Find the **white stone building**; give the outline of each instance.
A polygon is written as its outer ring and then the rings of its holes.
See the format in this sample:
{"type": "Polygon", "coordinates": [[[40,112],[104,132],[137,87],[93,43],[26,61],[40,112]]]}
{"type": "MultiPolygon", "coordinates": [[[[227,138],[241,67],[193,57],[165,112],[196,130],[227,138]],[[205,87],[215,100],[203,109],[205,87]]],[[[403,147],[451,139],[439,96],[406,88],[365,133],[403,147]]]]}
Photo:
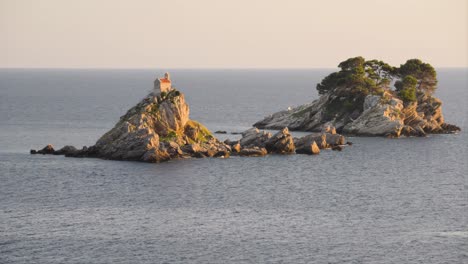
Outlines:
{"type": "Polygon", "coordinates": [[[166,92],[166,93],[170,91],[172,88],[171,83],[170,76],[168,72],[166,72],[164,76],[164,78],[157,78],[154,82],[154,93],[166,92]]]}

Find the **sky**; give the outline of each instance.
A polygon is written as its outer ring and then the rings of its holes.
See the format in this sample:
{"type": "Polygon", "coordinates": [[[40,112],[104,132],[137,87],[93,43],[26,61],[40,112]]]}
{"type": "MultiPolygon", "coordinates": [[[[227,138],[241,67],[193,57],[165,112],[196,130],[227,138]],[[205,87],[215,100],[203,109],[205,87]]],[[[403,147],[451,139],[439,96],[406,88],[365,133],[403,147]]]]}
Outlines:
{"type": "Polygon", "coordinates": [[[397,66],[411,58],[418,58],[437,67],[468,67],[468,0],[252,0],[90,0],[0,0],[0,68],[235,68],[329,68],[350,57],[362,56],[368,59],[380,59],[397,66]]]}

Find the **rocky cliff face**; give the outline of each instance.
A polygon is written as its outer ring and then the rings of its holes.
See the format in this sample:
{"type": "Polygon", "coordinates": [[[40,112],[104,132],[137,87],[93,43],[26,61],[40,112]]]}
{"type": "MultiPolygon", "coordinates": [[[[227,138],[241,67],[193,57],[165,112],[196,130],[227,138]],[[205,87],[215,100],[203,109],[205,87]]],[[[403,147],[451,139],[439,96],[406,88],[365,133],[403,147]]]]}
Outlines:
{"type": "Polygon", "coordinates": [[[159,161],[169,158],[167,154],[159,148],[166,142],[173,141],[185,144],[184,129],[189,119],[189,108],[184,99],[184,95],[175,90],[173,90],[162,98],[161,94],[150,94],[135,106],[128,111],[111,130],[102,136],[91,149],[93,155],[113,159],[137,160],[150,161],[159,161]]]}
{"type": "Polygon", "coordinates": [[[442,102],[437,98],[423,94],[418,95],[417,101],[405,104],[390,92],[385,92],[381,95],[367,95],[362,102],[346,102],[346,98],[336,96],[331,93],[326,94],[311,103],[300,106],[291,110],[278,112],[254,124],[257,128],[276,129],[288,126],[291,130],[308,131],[320,131],[324,125],[329,124],[335,126],[338,131],[348,134],[364,136],[383,136],[398,137],[402,135],[409,136],[423,136],[429,133],[452,133],[460,130],[458,127],[445,123],[442,113],[442,102]]]}

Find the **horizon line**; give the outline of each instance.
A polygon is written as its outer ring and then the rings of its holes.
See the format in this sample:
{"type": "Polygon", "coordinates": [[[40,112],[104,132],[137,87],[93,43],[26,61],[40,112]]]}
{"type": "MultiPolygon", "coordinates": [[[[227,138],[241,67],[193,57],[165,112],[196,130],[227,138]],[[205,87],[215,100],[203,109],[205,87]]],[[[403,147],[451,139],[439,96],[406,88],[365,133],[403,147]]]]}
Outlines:
{"type": "MultiPolygon", "coordinates": [[[[283,67],[285,68],[277,67],[192,67],[194,68],[186,67],[170,67],[166,68],[158,67],[100,67],[0,67],[0,70],[328,70],[337,69],[340,67],[336,66],[337,67],[283,67]]],[[[440,67],[434,66],[434,68],[439,69],[468,69],[468,66],[442,66],[440,67]]]]}

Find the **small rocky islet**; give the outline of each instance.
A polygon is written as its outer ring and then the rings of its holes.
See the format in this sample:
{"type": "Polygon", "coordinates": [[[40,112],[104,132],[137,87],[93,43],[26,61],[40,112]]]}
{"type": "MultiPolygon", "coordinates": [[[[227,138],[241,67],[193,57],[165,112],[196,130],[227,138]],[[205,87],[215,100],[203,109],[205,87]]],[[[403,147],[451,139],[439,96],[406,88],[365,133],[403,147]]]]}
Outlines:
{"type": "MultiPolygon", "coordinates": [[[[363,136],[384,136],[389,137],[412,136],[424,136],[430,133],[454,133],[460,131],[459,127],[445,123],[441,108],[442,102],[432,95],[437,85],[436,72],[432,66],[417,59],[409,60],[398,68],[376,60],[367,61],[361,57],[355,57],[338,64],[341,70],[328,75],[317,86],[320,98],[308,104],[276,113],[254,124],[254,127],[241,133],[241,139],[233,141],[228,139],[223,142],[219,140],[203,125],[189,118],[189,107],[185,100],[184,94],[172,86],[169,73],[154,81],[154,90],[122,116],[115,126],[98,140],[95,145],[78,149],[72,146],[66,146],[56,151],[51,144],[40,150],[31,150],[30,154],[41,154],[64,155],[68,157],[89,157],[116,160],[126,160],[148,162],[161,162],[173,159],[215,157],[225,158],[232,155],[247,156],[264,156],[268,154],[319,154],[322,149],[342,150],[346,145],[352,145],[341,133],[363,136]],[[297,139],[292,136],[288,129],[315,132],[297,139]],[[257,129],[259,128],[280,130],[274,134],[257,129]]],[[[214,133],[227,134],[225,130],[214,133]]]]}
{"type": "Polygon", "coordinates": [[[338,132],[348,135],[397,137],[404,136],[424,136],[428,134],[453,133],[460,131],[459,127],[445,123],[442,113],[442,101],[433,95],[437,87],[437,75],[435,69],[429,64],[417,59],[411,59],[398,67],[394,67],[382,61],[374,60],[366,60],[362,57],[355,57],[342,62],[338,66],[341,70],[332,73],[325,77],[316,87],[320,96],[317,100],[307,104],[275,113],[255,123],[254,127],[266,129],[280,129],[287,126],[290,130],[316,132],[321,130],[324,124],[335,127],[338,132]]]}
{"type": "Polygon", "coordinates": [[[68,157],[89,157],[116,160],[124,160],[150,162],[161,162],[174,159],[191,158],[216,157],[225,158],[232,155],[247,156],[264,156],[268,154],[319,154],[321,149],[328,149],[341,150],[346,142],[344,136],[338,135],[332,127],[324,127],[323,133],[318,133],[299,138],[293,138],[286,126],[274,134],[253,128],[241,133],[241,139],[234,141],[228,140],[221,142],[203,125],[196,121],[189,118],[189,107],[185,100],[184,94],[172,86],[170,77],[167,72],[163,78],[157,78],[154,83],[154,90],[136,105],[127,111],[112,129],[99,138],[95,145],[78,149],[72,146],[66,146],[56,151],[51,144],[40,150],[31,150],[30,154],[41,154],[64,155],[68,157]]]}

